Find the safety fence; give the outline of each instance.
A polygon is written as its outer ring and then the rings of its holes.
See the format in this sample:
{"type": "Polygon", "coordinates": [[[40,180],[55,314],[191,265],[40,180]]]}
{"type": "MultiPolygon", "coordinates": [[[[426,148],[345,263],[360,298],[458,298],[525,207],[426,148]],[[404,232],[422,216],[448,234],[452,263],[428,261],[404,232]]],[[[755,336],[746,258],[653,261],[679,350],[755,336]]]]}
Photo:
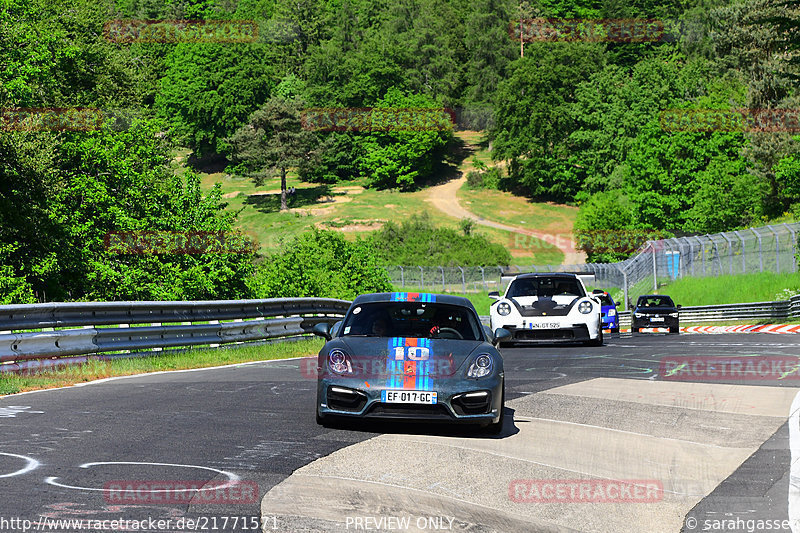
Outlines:
{"type": "Polygon", "coordinates": [[[515,274],[527,272],[575,272],[593,275],[594,280],[586,285],[618,291],[618,297],[626,307],[640,295],[658,292],[659,286],[683,277],[700,277],[768,272],[781,273],[798,272],[798,238],[800,223],[785,223],[729,232],[648,241],[631,257],[618,263],[593,263],[566,265],[545,265],[462,267],[458,266],[392,266],[386,268],[392,283],[403,290],[467,293],[498,290],[502,292],[515,274]]]}

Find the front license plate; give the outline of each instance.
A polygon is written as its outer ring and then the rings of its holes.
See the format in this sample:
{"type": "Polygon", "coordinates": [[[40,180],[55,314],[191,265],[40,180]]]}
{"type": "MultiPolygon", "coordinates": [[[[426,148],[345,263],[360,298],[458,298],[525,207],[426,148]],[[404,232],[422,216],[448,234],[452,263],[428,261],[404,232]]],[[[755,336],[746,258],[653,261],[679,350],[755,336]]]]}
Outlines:
{"type": "Polygon", "coordinates": [[[649,320],[652,322],[664,322],[664,318],[662,317],[654,317],[649,320]]]}
{"type": "Polygon", "coordinates": [[[554,322],[542,322],[538,323],[529,323],[529,329],[558,329],[561,324],[554,322]]]}
{"type": "Polygon", "coordinates": [[[381,390],[381,403],[400,403],[423,404],[437,404],[437,392],[426,391],[400,390],[381,390]]]}

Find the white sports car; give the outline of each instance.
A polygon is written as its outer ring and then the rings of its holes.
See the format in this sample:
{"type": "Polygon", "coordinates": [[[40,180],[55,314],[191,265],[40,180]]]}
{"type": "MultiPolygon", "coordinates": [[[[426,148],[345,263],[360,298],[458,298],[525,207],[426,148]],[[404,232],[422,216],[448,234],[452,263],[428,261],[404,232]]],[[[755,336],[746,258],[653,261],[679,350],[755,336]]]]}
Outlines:
{"type": "Polygon", "coordinates": [[[490,307],[491,329],[504,328],[513,333],[510,341],[567,342],[581,342],[595,346],[603,345],[603,338],[601,316],[601,303],[587,291],[582,281],[577,275],[568,273],[535,273],[518,275],[511,281],[502,297],[496,291],[488,295],[497,300],[490,307]]]}

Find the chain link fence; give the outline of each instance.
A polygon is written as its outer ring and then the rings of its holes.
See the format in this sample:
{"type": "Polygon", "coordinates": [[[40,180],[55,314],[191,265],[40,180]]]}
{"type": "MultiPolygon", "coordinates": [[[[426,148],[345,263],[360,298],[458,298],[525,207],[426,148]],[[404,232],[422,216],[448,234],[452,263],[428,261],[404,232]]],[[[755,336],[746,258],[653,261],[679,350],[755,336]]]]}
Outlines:
{"type": "Polygon", "coordinates": [[[625,307],[640,295],[658,291],[658,286],[682,277],[701,277],[763,272],[787,273],[798,271],[797,249],[800,223],[785,223],[728,232],[648,241],[630,258],[618,263],[593,263],[570,265],[535,265],[504,267],[496,266],[474,267],[416,266],[396,266],[386,267],[392,283],[397,287],[406,291],[466,293],[498,290],[502,293],[513,276],[525,272],[574,272],[594,275],[595,281],[586,285],[615,291],[625,307]]]}

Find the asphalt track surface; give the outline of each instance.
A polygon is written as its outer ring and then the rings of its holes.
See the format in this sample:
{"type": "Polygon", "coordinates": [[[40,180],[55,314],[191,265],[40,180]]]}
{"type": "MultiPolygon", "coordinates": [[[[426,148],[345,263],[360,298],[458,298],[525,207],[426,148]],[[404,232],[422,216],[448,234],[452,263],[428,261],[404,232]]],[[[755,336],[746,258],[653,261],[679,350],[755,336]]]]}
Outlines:
{"type": "MultiPolygon", "coordinates": [[[[31,520],[31,531],[100,531],[97,520],[109,531],[114,519],[128,520],[128,531],[254,531],[257,520],[265,531],[427,531],[431,530],[474,531],[748,531],[748,519],[787,520],[790,463],[789,408],[800,384],[796,378],[753,381],[686,378],[666,381],[658,374],[661,358],[679,356],[800,356],[800,345],[795,335],[645,335],[613,337],[603,347],[547,346],[504,348],[507,399],[506,426],[499,438],[441,426],[377,423],[328,429],[316,425],[314,418],[314,382],[301,371],[303,360],[274,361],[203,370],[145,375],[0,398],[0,531],[24,531],[22,520],[31,520]],[[663,485],[663,496],[656,503],[514,502],[511,482],[518,479],[656,479],[663,485]],[[170,493],[173,501],[161,493],[109,492],[123,482],[169,483],[173,487],[195,481],[226,483],[235,478],[258,490],[251,498],[231,491],[170,493]],[[59,519],[83,520],[80,526],[54,523],[59,519]]],[[[791,531],[771,526],[760,530],[791,531]]]]}

